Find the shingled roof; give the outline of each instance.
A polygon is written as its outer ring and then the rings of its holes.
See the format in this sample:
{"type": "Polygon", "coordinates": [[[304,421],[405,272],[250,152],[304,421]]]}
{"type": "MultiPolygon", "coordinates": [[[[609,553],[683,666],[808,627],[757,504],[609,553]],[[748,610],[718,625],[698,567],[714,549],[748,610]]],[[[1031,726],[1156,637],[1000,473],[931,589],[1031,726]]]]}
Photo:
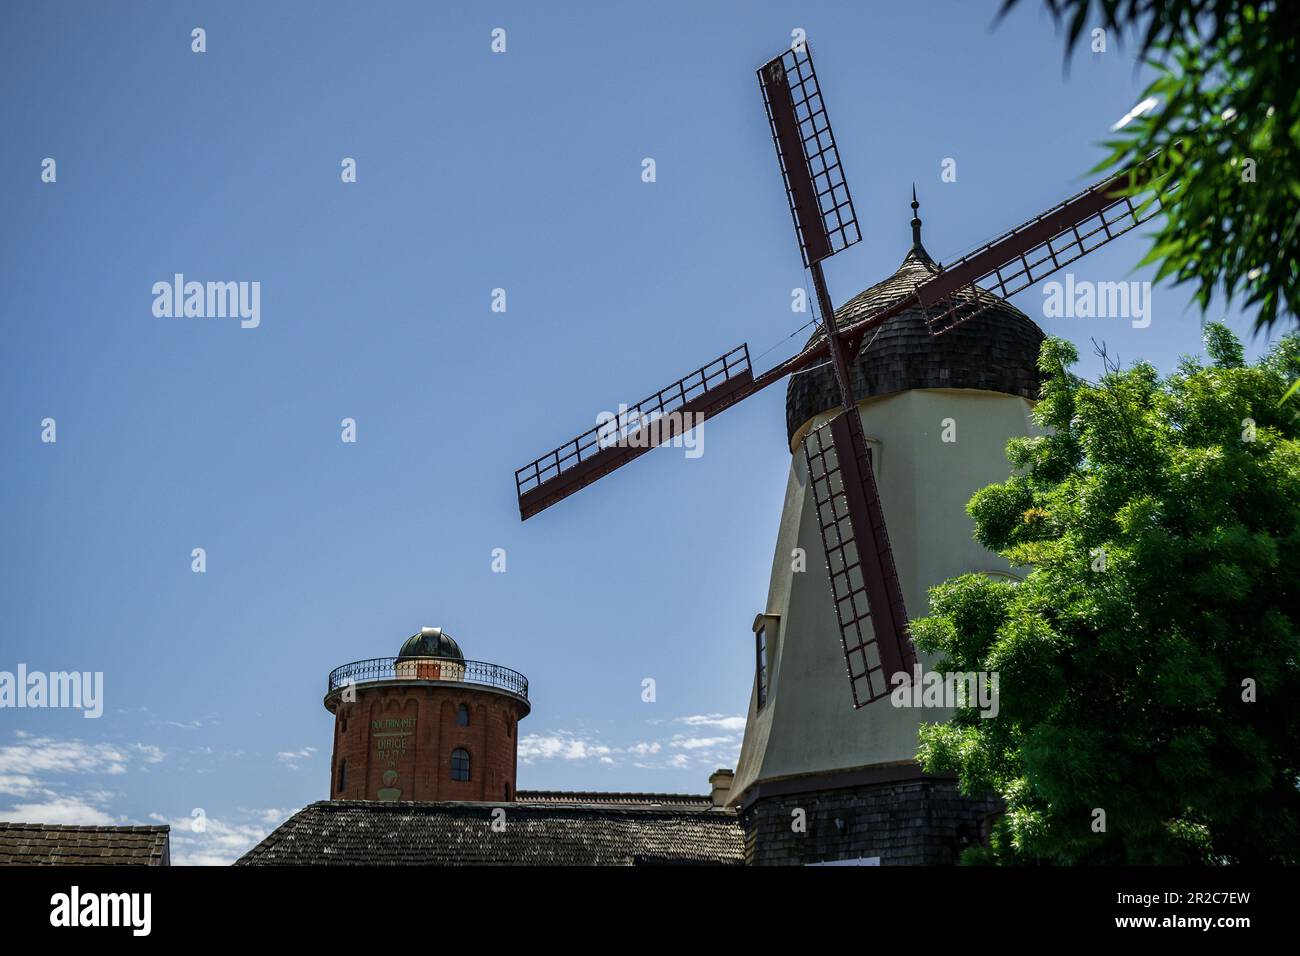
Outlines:
{"type": "Polygon", "coordinates": [[[169,865],[169,826],[82,826],[0,822],[0,865],[169,865]]]}
{"type": "Polygon", "coordinates": [[[742,864],[743,838],[736,813],[720,809],[574,804],[556,802],[511,804],[350,801],[320,801],[299,811],[241,858],[235,865],[545,865],[742,864]],[[499,829],[493,829],[494,810],[505,811],[499,829]]]}
{"type": "MultiPolygon", "coordinates": [[[[987,310],[941,335],[931,336],[924,311],[914,308],[893,317],[865,336],[861,350],[849,369],[856,400],[912,389],[975,389],[1014,395],[1037,401],[1041,381],[1036,362],[1045,334],[1018,308],[982,289],[977,293],[958,292],[957,299],[976,302],[987,310]]],[[[940,271],[919,241],[919,220],[913,220],[914,244],[894,275],[856,295],[835,311],[840,326],[863,319],[908,297],[918,284],[940,271]]],[[[791,376],[787,388],[787,435],[792,444],[801,427],[818,414],[840,407],[840,396],[829,364],[791,376]]],[[[813,343],[824,336],[820,329],[808,341],[813,343]]]]}

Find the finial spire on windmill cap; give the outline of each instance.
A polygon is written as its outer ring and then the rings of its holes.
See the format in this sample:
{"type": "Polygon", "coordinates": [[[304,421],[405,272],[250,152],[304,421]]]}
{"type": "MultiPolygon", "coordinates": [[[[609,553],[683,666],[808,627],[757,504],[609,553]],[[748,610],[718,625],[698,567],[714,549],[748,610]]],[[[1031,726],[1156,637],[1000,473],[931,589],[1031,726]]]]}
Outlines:
{"type": "Polygon", "coordinates": [[[913,184],[912,191],[912,198],[911,207],[913,211],[913,217],[911,221],[913,243],[913,247],[917,249],[921,249],[921,228],[922,222],[919,218],[918,212],[919,208],[919,203],[917,199],[915,183],[913,184]]]}

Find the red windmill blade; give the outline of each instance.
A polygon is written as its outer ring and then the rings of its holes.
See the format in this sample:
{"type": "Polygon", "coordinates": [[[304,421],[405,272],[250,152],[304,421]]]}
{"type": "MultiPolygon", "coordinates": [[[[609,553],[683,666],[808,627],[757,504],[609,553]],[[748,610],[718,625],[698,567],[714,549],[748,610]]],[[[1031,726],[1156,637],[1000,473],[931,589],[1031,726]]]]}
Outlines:
{"type": "Polygon", "coordinates": [[[812,277],[825,334],[798,354],[755,377],[746,344],[735,348],[632,407],[625,418],[592,429],[515,471],[521,518],[525,520],[663,443],[785,377],[831,359],[843,411],[808,434],[804,442],[805,462],[825,551],[827,571],[855,706],[860,707],[890,694],[890,677],[901,672],[910,676],[916,659],[883,511],[847,365],[858,353],[865,333],[904,312],[919,310],[936,336],[980,314],[998,296],[1011,296],[1154,217],[1169,187],[1151,183],[1154,195],[1139,204],[1125,193],[1128,183],[1143,183],[1143,163],[1092,186],[944,268],[892,305],[839,327],[820,263],[860,240],[860,232],[807,44],[782,53],[759,69],[758,76],[803,260],[812,277]]]}
{"type": "Polygon", "coordinates": [[[843,412],[805,438],[804,447],[839,630],[856,708],[888,695],[891,676],[900,671],[910,677],[915,661],[905,605],[847,365],[844,344],[837,333],[835,315],[820,262],[860,240],[856,217],[807,44],[786,51],[759,69],[758,76],[804,260],[811,273],[843,412]]]}
{"type": "Polygon", "coordinates": [[[733,404],[753,381],[747,344],[743,344],[634,405],[609,426],[597,426],[516,471],[516,483],[522,521],[535,514],[630,461],[689,430],[686,421],[698,424],[733,404]]]}

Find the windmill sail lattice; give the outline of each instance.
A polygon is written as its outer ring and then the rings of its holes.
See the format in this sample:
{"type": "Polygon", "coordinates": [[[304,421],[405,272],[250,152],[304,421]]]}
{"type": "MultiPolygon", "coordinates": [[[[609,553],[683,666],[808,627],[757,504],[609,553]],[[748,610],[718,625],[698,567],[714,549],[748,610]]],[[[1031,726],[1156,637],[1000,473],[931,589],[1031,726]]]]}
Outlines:
{"type": "Polygon", "coordinates": [[[810,267],[858,242],[861,238],[851,198],[808,47],[804,45],[772,59],[757,72],[805,267],[810,267]]]}
{"type": "Polygon", "coordinates": [[[809,482],[827,562],[833,601],[855,707],[861,707],[891,693],[890,678],[896,673],[912,674],[915,658],[908,632],[906,610],[860,418],[854,409],[811,431],[803,442],[809,482]]]}
{"type": "Polygon", "coordinates": [[[929,312],[927,319],[932,334],[939,334],[981,313],[994,304],[993,297],[1008,298],[1154,217],[1162,209],[1159,192],[1145,203],[1134,203],[1133,197],[1117,191],[1124,185],[1118,177],[1097,184],[945,267],[940,275],[916,290],[918,304],[929,312]]]}
{"type": "Polygon", "coordinates": [[[866,332],[904,311],[923,309],[931,334],[939,335],[995,306],[998,298],[1008,298],[1159,215],[1175,183],[1152,184],[1145,199],[1136,199],[1125,190],[1128,182],[1141,181],[1146,163],[1140,163],[1094,185],[993,240],[973,252],[942,267],[938,275],[917,285],[912,295],[889,307],[846,326],[841,332],[851,354],[855,354],[866,332]]]}
{"type": "Polygon", "coordinates": [[[521,519],[525,520],[652,449],[670,441],[744,397],[753,377],[747,345],[743,344],[623,411],[607,425],[598,425],[515,471],[521,519]]]}

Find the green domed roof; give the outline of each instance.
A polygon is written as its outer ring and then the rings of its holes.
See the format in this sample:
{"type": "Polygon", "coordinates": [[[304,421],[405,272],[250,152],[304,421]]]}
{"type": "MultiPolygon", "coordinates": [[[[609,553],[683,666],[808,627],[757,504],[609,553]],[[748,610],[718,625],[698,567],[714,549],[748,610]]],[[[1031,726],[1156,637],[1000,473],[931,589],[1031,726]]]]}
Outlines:
{"type": "Polygon", "coordinates": [[[406,640],[399,651],[398,660],[417,658],[438,658],[451,659],[463,662],[464,657],[456,641],[440,628],[430,627],[423,627],[419,632],[406,640]]]}

